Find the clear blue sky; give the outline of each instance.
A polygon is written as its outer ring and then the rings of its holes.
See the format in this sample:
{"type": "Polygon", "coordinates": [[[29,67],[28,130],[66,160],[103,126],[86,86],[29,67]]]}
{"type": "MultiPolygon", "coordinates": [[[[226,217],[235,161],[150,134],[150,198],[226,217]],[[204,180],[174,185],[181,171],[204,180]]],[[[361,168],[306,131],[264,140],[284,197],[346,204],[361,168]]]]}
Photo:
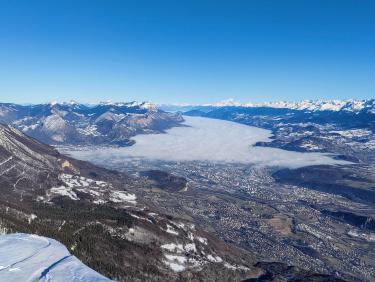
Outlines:
{"type": "Polygon", "coordinates": [[[75,99],[84,102],[92,102],[111,99],[116,101],[139,100],[148,100],[161,103],[174,102],[210,102],[231,98],[242,101],[293,100],[326,98],[375,98],[375,0],[334,1],[326,0],[297,1],[207,0],[45,0],[1,0],[0,5],[0,100],[20,103],[75,99]]]}

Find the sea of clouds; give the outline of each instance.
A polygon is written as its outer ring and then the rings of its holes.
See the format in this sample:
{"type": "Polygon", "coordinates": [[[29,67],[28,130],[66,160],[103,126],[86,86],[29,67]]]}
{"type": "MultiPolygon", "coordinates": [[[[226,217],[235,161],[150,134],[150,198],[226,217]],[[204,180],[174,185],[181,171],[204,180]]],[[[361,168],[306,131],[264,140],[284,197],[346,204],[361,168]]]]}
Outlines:
{"type": "Polygon", "coordinates": [[[97,164],[104,164],[107,162],[123,162],[127,160],[141,159],[182,162],[183,161],[207,161],[221,163],[238,163],[264,166],[296,168],[304,166],[328,164],[346,164],[347,162],[340,160],[335,160],[326,154],[318,153],[307,153],[295,152],[274,148],[254,146],[257,141],[270,141],[271,133],[269,130],[244,125],[232,122],[220,120],[198,117],[189,117],[185,116],[185,126],[172,128],[164,134],[153,134],[139,135],[133,138],[136,142],[133,146],[120,148],[88,148],[64,151],[76,158],[91,161],[97,164]]]}

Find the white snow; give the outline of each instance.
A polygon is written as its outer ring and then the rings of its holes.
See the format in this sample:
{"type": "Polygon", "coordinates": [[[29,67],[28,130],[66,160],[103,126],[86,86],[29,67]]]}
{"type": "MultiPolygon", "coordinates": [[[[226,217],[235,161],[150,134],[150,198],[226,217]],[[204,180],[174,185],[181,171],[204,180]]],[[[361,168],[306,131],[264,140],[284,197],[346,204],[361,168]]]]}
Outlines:
{"type": "Polygon", "coordinates": [[[207,259],[212,262],[218,262],[218,263],[223,261],[221,257],[217,256],[215,256],[215,257],[210,254],[210,255],[207,256],[207,259]]]}
{"type": "Polygon", "coordinates": [[[207,239],[203,237],[196,236],[195,238],[201,243],[205,245],[207,245],[207,239]]]}
{"type": "Polygon", "coordinates": [[[189,231],[189,238],[192,243],[181,244],[175,243],[171,243],[160,245],[165,258],[164,263],[166,265],[175,272],[179,272],[188,269],[200,267],[206,264],[210,263],[223,264],[223,266],[227,268],[234,269],[248,270],[248,268],[244,266],[238,265],[232,265],[224,261],[221,257],[214,253],[211,249],[207,249],[207,239],[196,235],[189,231]],[[204,245],[199,245],[199,251],[197,251],[197,247],[194,242],[194,240],[198,240],[200,242],[204,245]]]}
{"type": "Polygon", "coordinates": [[[59,195],[68,197],[73,200],[79,200],[79,199],[76,193],[69,187],[62,186],[58,187],[54,187],[49,190],[49,192],[55,195],[59,195]]]}
{"type": "Polygon", "coordinates": [[[185,256],[181,256],[171,255],[166,254],[165,257],[170,261],[176,261],[182,264],[186,262],[187,260],[185,256]]]}
{"type": "Polygon", "coordinates": [[[110,197],[110,201],[117,203],[127,202],[131,203],[136,204],[136,195],[134,194],[128,193],[124,191],[113,191],[110,197]]]}
{"type": "Polygon", "coordinates": [[[374,100],[356,100],[352,99],[346,100],[306,100],[294,102],[282,101],[267,102],[253,103],[252,102],[244,103],[238,102],[231,99],[216,103],[201,105],[200,106],[227,107],[227,106],[246,107],[260,107],[281,108],[285,108],[298,110],[317,111],[340,111],[340,110],[352,112],[357,112],[362,110],[367,107],[371,107],[371,102],[374,100]]]}
{"type": "Polygon", "coordinates": [[[351,130],[343,130],[339,131],[339,130],[334,131],[330,131],[330,133],[336,133],[344,137],[350,138],[355,137],[362,137],[371,135],[373,133],[369,130],[363,129],[355,129],[351,130]]]}
{"type": "Polygon", "coordinates": [[[168,243],[170,244],[167,244],[161,245],[161,248],[167,250],[171,252],[175,252],[179,253],[185,250],[184,249],[184,248],[182,244],[168,243]]]}
{"type": "Polygon", "coordinates": [[[177,263],[168,261],[164,261],[165,264],[169,266],[172,270],[176,272],[180,272],[184,270],[185,270],[185,266],[182,265],[177,263]]]}
{"type": "Polygon", "coordinates": [[[29,224],[38,217],[34,214],[30,214],[27,218],[28,218],[28,222],[29,224]]]}
{"type": "Polygon", "coordinates": [[[85,128],[78,128],[77,131],[82,134],[88,136],[98,136],[102,135],[97,131],[97,126],[95,125],[89,125],[85,128]]]}
{"type": "Polygon", "coordinates": [[[178,235],[179,234],[171,225],[167,224],[167,228],[166,232],[174,235],[178,235]]]}
{"type": "MultiPolygon", "coordinates": [[[[59,175],[59,179],[65,184],[59,187],[53,187],[47,191],[47,201],[51,200],[54,197],[59,195],[68,197],[73,200],[80,200],[80,199],[75,192],[79,192],[91,195],[93,204],[103,204],[109,201],[116,203],[130,203],[134,205],[137,203],[135,194],[128,193],[125,191],[119,191],[115,190],[112,184],[102,181],[98,181],[78,175],[73,175],[64,173],[59,175]]],[[[44,197],[39,197],[38,200],[45,201],[44,197]]]]}
{"type": "Polygon", "coordinates": [[[64,282],[68,281],[77,282],[88,282],[111,281],[88,267],[81,262],[74,256],[69,253],[65,246],[55,240],[34,235],[24,234],[10,234],[8,235],[0,235],[0,281],[43,281],[64,282]]]}
{"type": "Polygon", "coordinates": [[[190,252],[196,252],[196,245],[193,243],[189,243],[185,245],[185,251],[190,252]]]}
{"type": "Polygon", "coordinates": [[[226,268],[236,270],[238,269],[243,270],[248,270],[250,269],[244,266],[242,266],[232,265],[226,262],[225,261],[224,265],[226,268]]]}
{"type": "Polygon", "coordinates": [[[155,104],[148,102],[144,102],[140,104],[140,108],[154,111],[155,109],[156,111],[157,107],[155,104]]]}
{"type": "Polygon", "coordinates": [[[370,112],[374,112],[374,99],[362,100],[356,100],[352,99],[346,100],[307,100],[292,102],[294,101],[284,101],[262,102],[255,103],[253,102],[242,103],[231,99],[226,100],[211,104],[186,104],[164,105],[160,105],[161,108],[169,109],[171,105],[176,111],[180,107],[188,108],[203,107],[258,107],[281,108],[298,110],[313,111],[337,111],[358,112],[366,108],[370,112]]]}

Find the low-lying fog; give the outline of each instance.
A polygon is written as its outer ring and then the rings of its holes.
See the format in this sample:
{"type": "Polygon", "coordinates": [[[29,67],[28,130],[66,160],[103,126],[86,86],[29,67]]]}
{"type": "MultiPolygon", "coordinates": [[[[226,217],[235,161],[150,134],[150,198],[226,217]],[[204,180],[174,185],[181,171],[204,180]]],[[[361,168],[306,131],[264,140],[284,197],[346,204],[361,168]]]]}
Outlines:
{"type": "Polygon", "coordinates": [[[166,134],[157,134],[139,135],[133,138],[136,142],[134,146],[119,148],[89,148],[64,151],[76,158],[91,161],[97,164],[105,164],[107,160],[113,163],[116,159],[123,162],[126,158],[130,160],[136,158],[167,161],[204,161],[233,163],[252,164],[263,166],[276,166],[294,168],[310,165],[327,164],[344,164],[348,162],[333,159],[327,155],[319,153],[307,153],[293,152],[275,148],[261,147],[252,146],[259,141],[270,141],[271,131],[227,121],[206,118],[185,116],[185,123],[186,127],[176,127],[168,130],[166,134]]]}

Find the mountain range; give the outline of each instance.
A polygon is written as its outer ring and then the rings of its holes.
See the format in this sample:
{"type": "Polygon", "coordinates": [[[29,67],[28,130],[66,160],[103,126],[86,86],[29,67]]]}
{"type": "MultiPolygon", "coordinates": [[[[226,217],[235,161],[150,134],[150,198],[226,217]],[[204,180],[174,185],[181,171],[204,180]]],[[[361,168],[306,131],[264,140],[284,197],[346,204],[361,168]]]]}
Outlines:
{"type": "Polygon", "coordinates": [[[375,99],[357,100],[353,99],[345,100],[308,100],[293,102],[283,101],[267,102],[251,103],[253,102],[244,103],[238,102],[232,99],[210,104],[184,104],[160,105],[160,108],[171,110],[179,110],[183,109],[183,111],[199,108],[206,108],[213,107],[213,108],[228,107],[261,108],[265,108],[286,109],[303,111],[307,112],[330,111],[338,112],[340,111],[356,113],[364,113],[375,114],[375,99]]]}
{"type": "Polygon", "coordinates": [[[161,110],[157,109],[155,105],[146,102],[140,103],[133,102],[127,103],[114,103],[108,102],[92,105],[80,104],[73,101],[66,103],[60,103],[52,102],[47,104],[27,105],[23,105],[0,103],[0,122],[10,124],[27,134],[45,143],[51,144],[88,145],[101,144],[126,146],[133,142],[129,138],[137,134],[159,133],[173,126],[178,126],[184,119],[178,114],[167,113],[161,110]]]}
{"type": "MultiPolygon", "coordinates": [[[[355,112],[344,110],[305,110],[275,107],[213,106],[201,106],[174,113],[167,112],[150,103],[103,103],[102,104],[54,103],[34,105],[0,104],[0,149],[0,233],[23,233],[34,234],[60,241],[71,254],[89,267],[111,279],[122,281],[319,281],[356,281],[355,276],[362,271],[365,279],[373,277],[371,265],[372,256],[368,251],[373,243],[373,166],[375,162],[374,137],[374,114],[366,108],[355,112]],[[269,146],[295,151],[332,153],[338,158],[350,160],[358,165],[342,166],[311,166],[296,170],[248,172],[248,168],[235,170],[236,166],[227,164],[216,165],[192,163],[156,164],[156,168],[140,167],[131,176],[125,167],[103,168],[62,154],[50,145],[79,145],[132,146],[132,137],[138,134],[161,133],[174,126],[183,126],[183,115],[194,115],[224,120],[271,129],[274,135],[271,142],[261,142],[256,146],[269,146]],[[352,262],[352,249],[356,250],[356,258],[362,263],[352,262]],[[253,186],[262,190],[250,195],[248,190],[253,186]],[[282,191],[285,203],[273,194],[282,191]],[[341,242],[346,240],[354,245],[343,247],[341,242]],[[235,185],[250,176],[251,182],[235,185]],[[297,196],[293,192],[293,187],[300,189],[297,196]],[[326,234],[331,246],[321,234],[326,234]],[[316,218],[310,218],[312,209],[316,218]],[[270,186],[278,186],[274,192],[270,186]],[[325,261],[326,269],[320,262],[325,261]],[[307,209],[310,215],[305,218],[307,209]]],[[[0,280],[8,279],[10,274],[0,268],[0,280]]],[[[59,257],[49,265],[63,268],[59,257]]],[[[43,265],[42,274],[51,267],[43,265]]],[[[29,267],[27,260],[19,266],[29,267]]]]}
{"type": "MultiPolygon", "coordinates": [[[[254,257],[241,250],[227,244],[189,220],[168,214],[160,207],[155,207],[137,195],[143,190],[153,189],[153,183],[95,166],[89,163],[73,159],[60,154],[54,148],[40,143],[12,127],[0,125],[0,184],[1,188],[0,203],[0,228],[3,233],[31,233],[55,239],[62,243],[78,258],[97,271],[113,279],[123,281],[158,281],[166,279],[202,279],[214,281],[221,277],[236,277],[237,280],[260,276],[264,271],[255,265],[256,261],[254,257]]],[[[56,257],[56,261],[51,260],[50,264],[55,266],[60,265],[60,257],[56,257]]],[[[0,268],[0,279],[10,276],[3,276],[0,268]]]]}

